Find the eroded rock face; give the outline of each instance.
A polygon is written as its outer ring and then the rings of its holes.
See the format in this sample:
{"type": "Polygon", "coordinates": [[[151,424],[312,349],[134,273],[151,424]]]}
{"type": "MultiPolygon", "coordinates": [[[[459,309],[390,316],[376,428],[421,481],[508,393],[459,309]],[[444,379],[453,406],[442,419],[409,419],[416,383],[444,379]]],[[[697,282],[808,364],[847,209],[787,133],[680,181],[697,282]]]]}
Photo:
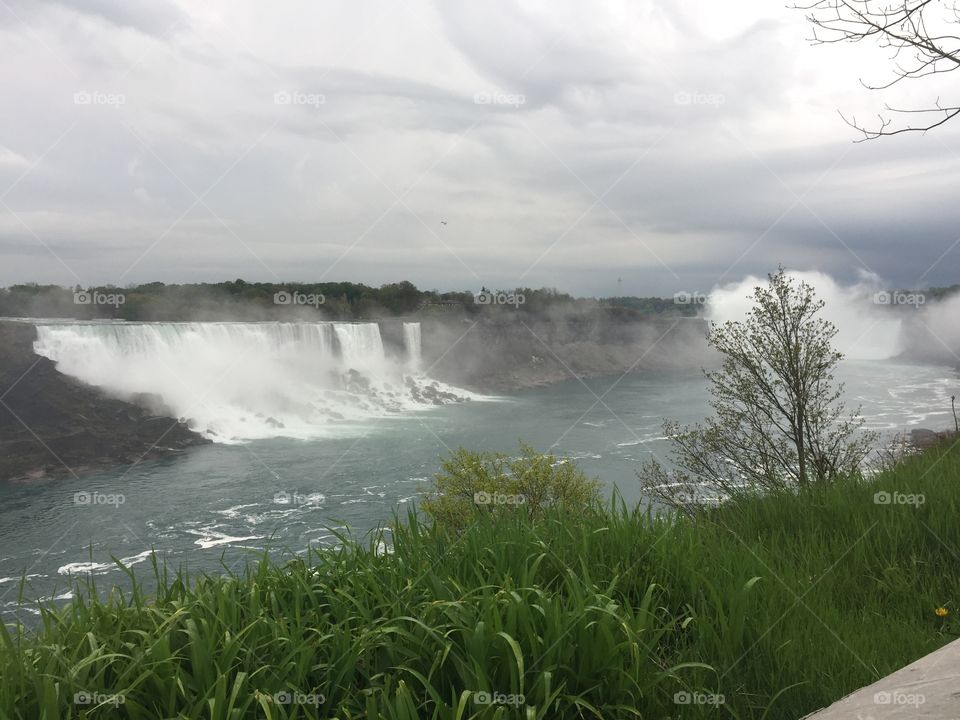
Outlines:
{"type": "Polygon", "coordinates": [[[468,399],[451,392],[441,389],[436,381],[430,383],[425,385],[418,385],[413,379],[408,377],[406,381],[411,397],[417,402],[436,405],[438,406],[453,403],[462,402],[468,399]]]}
{"type": "Polygon", "coordinates": [[[936,431],[924,428],[911,429],[909,442],[911,446],[920,449],[925,449],[930,448],[942,442],[950,441],[956,439],[956,433],[951,431],[936,431]]]}
{"type": "Polygon", "coordinates": [[[0,321],[0,482],[80,474],[91,469],[155,458],[209,441],[173,418],[165,415],[159,398],[144,396],[140,405],[105,396],[101,391],[58,372],[53,361],[33,354],[36,329],[31,324],[0,321]]]}

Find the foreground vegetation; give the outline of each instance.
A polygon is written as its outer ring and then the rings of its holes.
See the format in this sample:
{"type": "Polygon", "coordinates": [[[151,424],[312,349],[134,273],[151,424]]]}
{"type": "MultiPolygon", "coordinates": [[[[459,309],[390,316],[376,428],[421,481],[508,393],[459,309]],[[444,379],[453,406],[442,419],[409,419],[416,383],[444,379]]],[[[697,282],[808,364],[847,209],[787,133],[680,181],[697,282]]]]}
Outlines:
{"type": "Polygon", "coordinates": [[[391,531],[378,532],[365,543],[320,550],[282,566],[264,560],[239,576],[187,578],[154,565],[158,590],[96,599],[89,588],[64,609],[46,608],[34,633],[8,626],[0,639],[0,717],[357,718],[798,718],[956,638],[960,572],[960,451],[941,446],[869,481],[843,481],[707,509],[696,517],[656,517],[615,504],[575,512],[557,506],[543,515],[479,512],[466,531],[450,532],[411,515],[391,531]]]}

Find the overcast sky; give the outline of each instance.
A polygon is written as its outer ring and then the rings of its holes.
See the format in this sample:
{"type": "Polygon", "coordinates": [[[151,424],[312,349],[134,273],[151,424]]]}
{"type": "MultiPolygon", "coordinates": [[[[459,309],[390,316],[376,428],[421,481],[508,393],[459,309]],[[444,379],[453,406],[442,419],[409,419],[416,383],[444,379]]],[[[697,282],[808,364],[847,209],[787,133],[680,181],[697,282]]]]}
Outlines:
{"type": "Polygon", "coordinates": [[[702,290],[785,266],[823,271],[847,282],[871,273],[896,288],[960,283],[960,126],[858,144],[837,109],[867,120],[889,103],[926,104],[958,87],[954,76],[881,94],[863,89],[858,80],[887,81],[891,65],[885,53],[867,46],[809,46],[810,29],[802,13],[768,0],[694,0],[417,2],[309,2],[66,0],[1,0],[0,5],[0,94],[0,284],[29,281],[72,284],[246,280],[349,280],[377,284],[407,279],[426,289],[549,286],[584,295],[628,294],[661,295],[702,290]]]}

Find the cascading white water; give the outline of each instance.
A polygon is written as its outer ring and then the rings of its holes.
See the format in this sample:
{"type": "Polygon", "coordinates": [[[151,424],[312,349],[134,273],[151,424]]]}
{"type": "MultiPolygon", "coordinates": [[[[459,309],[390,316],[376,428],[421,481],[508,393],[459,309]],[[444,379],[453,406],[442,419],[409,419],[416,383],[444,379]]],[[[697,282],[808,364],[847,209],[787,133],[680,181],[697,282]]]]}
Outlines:
{"type": "MultiPolygon", "coordinates": [[[[220,443],[279,436],[306,438],[355,432],[371,419],[436,404],[438,395],[428,392],[426,378],[404,377],[402,362],[386,356],[377,323],[39,323],[35,352],[56,362],[58,370],[124,399],[147,393],[159,399],[169,412],[186,420],[192,428],[220,443]]],[[[459,399],[469,395],[465,391],[444,387],[459,399]]]]}
{"type": "Polygon", "coordinates": [[[356,370],[367,369],[384,370],[385,355],[378,325],[374,323],[337,323],[333,326],[341,348],[341,357],[345,366],[356,370]]]}
{"type": "Polygon", "coordinates": [[[404,322],[403,329],[404,345],[407,357],[407,362],[409,369],[413,372],[420,372],[422,364],[421,331],[421,326],[419,322],[404,322]]]}

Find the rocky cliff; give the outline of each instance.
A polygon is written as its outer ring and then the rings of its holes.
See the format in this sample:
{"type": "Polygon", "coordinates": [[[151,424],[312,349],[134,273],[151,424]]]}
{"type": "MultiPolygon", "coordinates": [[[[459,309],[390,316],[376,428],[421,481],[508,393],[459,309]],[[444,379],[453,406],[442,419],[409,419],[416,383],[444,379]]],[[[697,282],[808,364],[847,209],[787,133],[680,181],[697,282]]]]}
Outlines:
{"type": "Polygon", "coordinates": [[[176,420],[135,405],[105,396],[99,390],[59,373],[52,361],[34,354],[35,327],[26,323],[0,321],[0,481],[41,479],[45,477],[78,474],[93,468],[133,463],[180,451],[190,446],[209,442],[176,420]]]}
{"type": "Polygon", "coordinates": [[[657,367],[700,367],[715,361],[705,343],[706,324],[697,318],[615,318],[599,312],[552,317],[533,317],[508,312],[479,318],[422,319],[423,357],[429,375],[448,382],[486,392],[502,392],[579,378],[619,374],[657,367]]]}

